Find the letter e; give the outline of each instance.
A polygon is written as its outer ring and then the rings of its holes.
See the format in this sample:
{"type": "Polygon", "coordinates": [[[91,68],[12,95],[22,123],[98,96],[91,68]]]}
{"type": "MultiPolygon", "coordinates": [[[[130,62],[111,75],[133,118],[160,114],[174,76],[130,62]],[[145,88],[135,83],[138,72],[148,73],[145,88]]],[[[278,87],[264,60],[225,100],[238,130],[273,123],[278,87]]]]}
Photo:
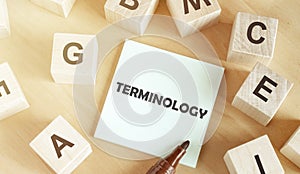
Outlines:
{"type": "Polygon", "coordinates": [[[265,75],[259,83],[255,90],[254,89],[253,94],[260,98],[261,99],[265,102],[269,101],[268,100],[266,97],[259,93],[260,89],[264,89],[266,91],[271,94],[272,92],[272,90],[263,84],[265,84],[265,82],[268,82],[275,87],[277,87],[278,84],[266,76],[265,75]]]}

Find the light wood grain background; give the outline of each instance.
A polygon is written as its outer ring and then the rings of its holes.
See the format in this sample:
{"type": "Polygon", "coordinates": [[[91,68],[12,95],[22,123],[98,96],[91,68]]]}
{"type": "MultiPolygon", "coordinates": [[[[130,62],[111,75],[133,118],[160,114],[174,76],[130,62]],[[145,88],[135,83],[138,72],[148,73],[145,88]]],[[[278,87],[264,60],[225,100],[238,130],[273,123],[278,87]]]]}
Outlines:
{"type": "MultiPolygon", "coordinates": [[[[219,24],[203,31],[216,50],[226,70],[227,88],[227,100],[226,107],[221,124],[212,139],[203,147],[197,168],[193,169],[183,166],[178,167],[177,173],[182,174],[202,173],[207,174],[221,174],[228,173],[223,158],[227,150],[267,133],[287,174],[300,173],[300,169],[284,157],[279,150],[294,131],[300,124],[300,102],[299,98],[300,86],[300,56],[300,0],[283,1],[267,0],[242,0],[238,1],[232,0],[219,0],[222,10],[219,24]],[[270,16],[279,19],[279,27],[274,58],[269,67],[294,83],[293,88],[270,124],[265,128],[230,105],[234,96],[249,72],[249,68],[235,65],[225,62],[227,53],[232,25],[235,15],[239,11],[248,12],[266,16],[270,16]]],[[[50,74],[50,69],[53,33],[58,32],[63,32],[89,34],[96,34],[104,27],[110,24],[104,18],[104,0],[77,0],[68,18],[62,18],[33,4],[28,0],[7,0],[11,30],[11,37],[0,40],[0,63],[7,61],[12,68],[31,106],[30,108],[5,120],[0,121],[0,173],[8,174],[15,173],[53,173],[51,169],[34,153],[29,146],[30,141],[40,132],[58,115],[63,115],[80,133],[84,135],[76,119],[73,108],[72,85],[59,85],[54,83],[50,74]]],[[[138,174],[145,173],[156,160],[138,161],[131,161],[119,159],[109,155],[94,146],[91,156],[74,171],[74,173],[131,174],[138,174]]],[[[169,15],[165,0],[161,0],[156,13],[160,14],[169,15]]],[[[161,40],[160,45],[167,44],[167,41],[161,40]]],[[[172,49],[176,50],[177,44],[172,44],[172,49]]]]}

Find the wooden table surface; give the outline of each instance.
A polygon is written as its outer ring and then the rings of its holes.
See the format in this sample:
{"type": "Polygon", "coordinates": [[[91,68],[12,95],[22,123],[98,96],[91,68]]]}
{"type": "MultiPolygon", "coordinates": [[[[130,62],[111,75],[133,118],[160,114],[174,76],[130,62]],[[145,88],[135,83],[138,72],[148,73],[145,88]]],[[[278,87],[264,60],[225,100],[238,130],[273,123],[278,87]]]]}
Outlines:
{"type": "MultiPolygon", "coordinates": [[[[200,173],[205,174],[221,174],[228,173],[223,158],[227,150],[249,141],[267,133],[287,174],[300,173],[300,169],[284,157],[279,150],[294,131],[300,124],[300,102],[299,98],[300,88],[300,56],[300,0],[294,0],[263,0],[219,0],[222,10],[219,24],[203,31],[216,50],[226,70],[227,90],[226,106],[223,118],[216,132],[209,142],[204,145],[199,160],[197,168],[193,169],[183,166],[178,167],[177,173],[182,174],[200,173]],[[238,11],[248,12],[261,15],[279,18],[279,27],[274,57],[269,67],[293,82],[294,86],[270,124],[266,127],[262,126],[235,108],[230,105],[234,96],[249,72],[248,68],[227,63],[226,58],[233,20],[238,11]]],[[[77,0],[68,18],[62,18],[33,4],[28,0],[7,0],[11,30],[11,37],[0,40],[0,63],[7,61],[12,68],[31,106],[30,108],[7,119],[0,121],[0,173],[8,174],[15,173],[53,173],[51,169],[37,156],[29,146],[30,141],[40,132],[58,115],[63,115],[81,134],[85,136],[75,116],[73,105],[72,90],[72,85],[63,85],[55,84],[51,78],[50,70],[53,34],[59,32],[90,34],[95,34],[110,24],[105,20],[104,11],[104,0],[77,0]]],[[[157,160],[135,161],[123,160],[109,155],[97,148],[93,144],[93,152],[73,173],[136,174],[144,173],[157,160]]],[[[165,0],[161,0],[156,13],[160,14],[169,15],[165,0]]],[[[166,40],[159,43],[166,46],[166,40]]],[[[174,48],[170,48],[176,50],[176,43],[174,48]]]]}

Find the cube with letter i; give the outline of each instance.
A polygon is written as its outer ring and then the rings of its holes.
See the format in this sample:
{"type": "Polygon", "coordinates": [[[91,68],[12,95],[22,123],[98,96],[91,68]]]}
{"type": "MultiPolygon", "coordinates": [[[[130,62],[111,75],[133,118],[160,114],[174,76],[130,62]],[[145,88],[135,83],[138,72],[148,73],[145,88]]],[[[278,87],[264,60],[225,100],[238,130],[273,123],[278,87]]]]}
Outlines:
{"type": "Polygon", "coordinates": [[[300,127],[298,127],[298,128],[285,144],[281,149],[280,152],[284,155],[296,165],[300,168],[300,127]]]}
{"type": "Polygon", "coordinates": [[[123,28],[127,30],[136,34],[142,35],[145,31],[151,19],[151,15],[153,15],[158,5],[159,1],[160,0],[107,0],[104,9],[105,7],[105,15],[107,20],[112,23],[116,22],[123,28]]]}
{"type": "Polygon", "coordinates": [[[10,34],[10,27],[8,13],[7,5],[6,0],[0,0],[0,38],[4,38],[9,36],[10,34]]]}
{"type": "Polygon", "coordinates": [[[258,138],[239,146],[227,151],[224,157],[225,162],[230,174],[284,174],[284,169],[283,169],[279,160],[277,156],[267,135],[265,135],[258,138]]]}
{"type": "Polygon", "coordinates": [[[10,67],[8,63],[2,63],[4,64],[0,64],[0,120],[1,120],[28,108],[30,106],[29,105],[16,78],[10,67]]]}
{"type": "Polygon", "coordinates": [[[47,126],[30,144],[31,148],[53,169],[56,173],[62,174],[66,174],[70,173],[78,166],[91,154],[92,150],[90,145],[69,123],[61,116],[59,116],[47,126]]]}
{"type": "Polygon", "coordinates": [[[274,72],[268,68],[264,65],[258,62],[255,66],[252,71],[244,82],[234,98],[232,105],[234,106],[246,114],[254,119],[261,124],[265,126],[269,123],[274,116],[286,97],[293,85],[293,84],[283,77],[274,72]]]}
{"type": "Polygon", "coordinates": [[[67,33],[56,33],[54,36],[53,45],[52,58],[51,69],[51,73],[53,78],[56,83],[69,84],[93,84],[95,79],[97,69],[98,49],[98,45],[96,37],[93,35],[65,34],[67,33]]]}
{"type": "Polygon", "coordinates": [[[76,0],[31,0],[31,2],[48,10],[61,16],[66,18],[69,14],[76,0]]]}
{"type": "Polygon", "coordinates": [[[219,5],[217,0],[167,0],[167,5],[172,16],[175,19],[175,23],[181,36],[184,37],[189,35],[197,31],[211,26],[217,23],[220,15],[221,13],[221,9],[219,5]]]}
{"type": "Polygon", "coordinates": [[[227,58],[228,61],[252,67],[256,64],[257,60],[258,61],[266,65],[272,60],[274,52],[278,25],[278,20],[273,18],[254,15],[246,13],[238,12],[233,25],[230,42],[227,58]]]}

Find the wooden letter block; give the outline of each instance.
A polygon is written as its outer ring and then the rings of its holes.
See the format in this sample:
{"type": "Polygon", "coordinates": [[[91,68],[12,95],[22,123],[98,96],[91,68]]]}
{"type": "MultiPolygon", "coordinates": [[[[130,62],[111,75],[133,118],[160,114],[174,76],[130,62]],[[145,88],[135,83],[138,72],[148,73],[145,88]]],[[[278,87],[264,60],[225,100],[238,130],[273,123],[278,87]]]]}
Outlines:
{"type": "Polygon", "coordinates": [[[0,38],[4,38],[9,36],[10,34],[10,27],[8,13],[7,7],[6,0],[0,0],[0,38]]]}
{"type": "Polygon", "coordinates": [[[0,64],[0,120],[17,113],[28,108],[30,106],[29,105],[23,93],[21,88],[18,83],[8,63],[2,63],[4,64],[0,64]]]}
{"type": "Polygon", "coordinates": [[[56,173],[63,174],[71,173],[75,168],[83,162],[92,151],[90,144],[61,116],[59,116],[47,126],[30,144],[31,147],[56,173]]]}
{"type": "Polygon", "coordinates": [[[239,146],[227,151],[224,157],[225,162],[230,174],[284,174],[284,169],[283,169],[279,160],[277,156],[267,135],[258,138],[239,146]]]}
{"type": "Polygon", "coordinates": [[[117,22],[118,22],[119,26],[131,32],[141,35],[145,32],[153,14],[154,14],[155,11],[159,2],[159,0],[107,0],[104,9],[105,7],[105,15],[107,20],[112,23],[117,22]],[[118,21],[123,21],[121,22],[118,21]]]}
{"type": "Polygon", "coordinates": [[[228,61],[252,67],[256,64],[257,61],[267,65],[269,64],[273,57],[275,46],[276,37],[278,24],[278,20],[273,18],[258,16],[246,13],[239,12],[236,16],[235,21],[233,25],[231,36],[227,59],[228,61]]]}
{"type": "Polygon", "coordinates": [[[265,126],[269,123],[277,111],[289,92],[293,85],[292,83],[287,80],[283,77],[272,71],[262,64],[258,62],[255,66],[252,71],[244,82],[234,98],[232,105],[234,106],[246,114],[254,119],[261,124],[265,126]]]}
{"type": "Polygon", "coordinates": [[[211,26],[217,23],[221,12],[221,9],[219,5],[217,0],[167,0],[167,5],[172,16],[175,20],[175,23],[181,36],[184,37],[189,35],[197,31],[211,26]]]}
{"type": "Polygon", "coordinates": [[[98,49],[98,45],[96,37],[93,35],[87,35],[69,34],[57,33],[54,35],[52,56],[51,73],[53,78],[56,83],[69,84],[93,84],[95,79],[97,69],[98,49]]]}
{"type": "Polygon", "coordinates": [[[281,149],[280,152],[283,154],[295,164],[300,168],[300,127],[298,127],[298,128],[281,149]]]}
{"type": "Polygon", "coordinates": [[[31,0],[31,2],[35,3],[35,4],[44,8],[65,18],[68,17],[69,14],[76,0],[31,0]]]}

